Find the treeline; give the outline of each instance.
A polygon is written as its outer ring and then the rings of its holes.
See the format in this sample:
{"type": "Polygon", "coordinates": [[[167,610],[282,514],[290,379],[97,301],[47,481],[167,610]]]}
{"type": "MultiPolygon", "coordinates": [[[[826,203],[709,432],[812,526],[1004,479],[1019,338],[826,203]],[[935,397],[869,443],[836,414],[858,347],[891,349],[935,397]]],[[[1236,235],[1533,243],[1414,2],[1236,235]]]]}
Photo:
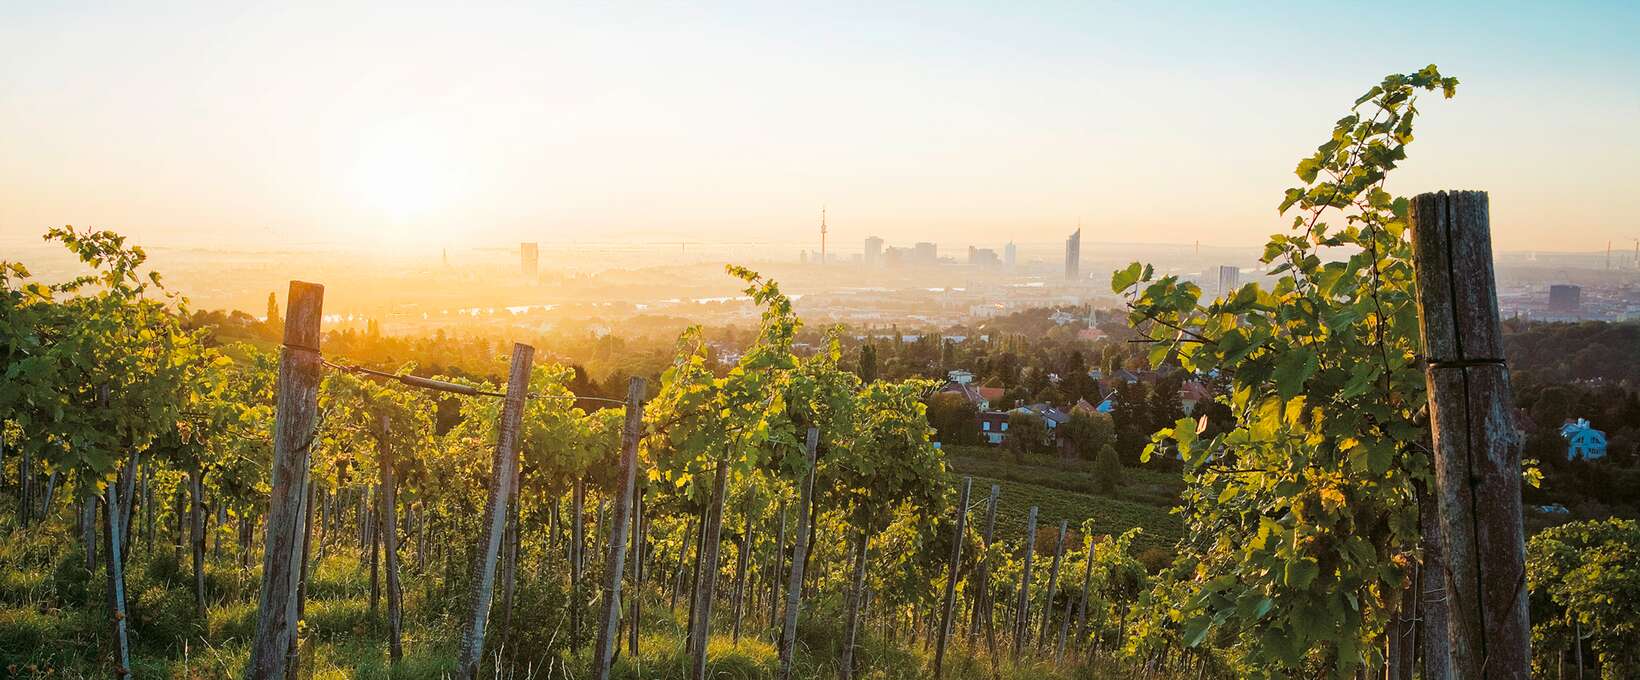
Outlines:
{"type": "Polygon", "coordinates": [[[1633,321],[1618,323],[1587,321],[1572,323],[1549,323],[1505,320],[1505,352],[1513,373],[1521,379],[1532,379],[1543,383],[1600,382],[1622,386],[1630,390],[1640,390],[1640,322],[1633,321]]]}

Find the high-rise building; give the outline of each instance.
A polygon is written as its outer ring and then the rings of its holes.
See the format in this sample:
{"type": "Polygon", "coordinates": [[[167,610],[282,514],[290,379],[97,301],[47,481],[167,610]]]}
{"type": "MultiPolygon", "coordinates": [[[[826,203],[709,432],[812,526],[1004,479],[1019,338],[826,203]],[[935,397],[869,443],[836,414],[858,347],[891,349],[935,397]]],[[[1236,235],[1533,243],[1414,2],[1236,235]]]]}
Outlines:
{"type": "Polygon", "coordinates": [[[1580,311],[1581,303],[1581,287],[1574,285],[1551,285],[1549,293],[1549,308],[1551,312],[1559,314],[1575,314],[1580,311]]]}
{"type": "Polygon", "coordinates": [[[1017,262],[1017,249],[1014,243],[1010,241],[1005,246],[1003,260],[1005,267],[1011,269],[1015,267],[1017,262]]]}
{"type": "Polygon", "coordinates": [[[535,242],[523,242],[520,246],[520,262],[522,274],[527,277],[532,278],[537,276],[539,256],[538,244],[535,242]]]}
{"type": "Polygon", "coordinates": [[[872,236],[865,239],[863,260],[865,265],[869,267],[877,266],[881,263],[884,240],[876,236],[872,236]]]}
{"type": "Polygon", "coordinates": [[[1066,240],[1065,253],[1065,276],[1067,280],[1075,280],[1080,279],[1080,242],[1081,230],[1079,226],[1066,240]]]}
{"type": "Polygon", "coordinates": [[[1239,267],[1228,265],[1221,265],[1218,269],[1218,296],[1223,297],[1229,295],[1240,288],[1239,273],[1239,267]]]}
{"type": "Polygon", "coordinates": [[[913,251],[914,258],[918,264],[929,265],[937,263],[937,244],[929,242],[920,242],[915,244],[913,251]]]}
{"type": "Polygon", "coordinates": [[[995,267],[1000,263],[995,250],[987,248],[977,248],[971,245],[968,250],[968,264],[972,266],[989,267],[995,267]]]}

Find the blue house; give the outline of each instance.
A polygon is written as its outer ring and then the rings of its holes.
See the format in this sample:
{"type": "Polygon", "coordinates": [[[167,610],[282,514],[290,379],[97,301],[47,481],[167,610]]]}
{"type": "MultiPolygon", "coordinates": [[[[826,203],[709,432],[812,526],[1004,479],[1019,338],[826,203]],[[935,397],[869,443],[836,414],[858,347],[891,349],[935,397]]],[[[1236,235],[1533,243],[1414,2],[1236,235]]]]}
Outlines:
{"type": "Polygon", "coordinates": [[[1568,441],[1567,456],[1568,460],[1575,460],[1581,458],[1585,460],[1597,460],[1605,457],[1607,448],[1607,439],[1605,433],[1592,427],[1586,419],[1579,418],[1575,422],[1568,420],[1560,430],[1562,437],[1568,441]]]}

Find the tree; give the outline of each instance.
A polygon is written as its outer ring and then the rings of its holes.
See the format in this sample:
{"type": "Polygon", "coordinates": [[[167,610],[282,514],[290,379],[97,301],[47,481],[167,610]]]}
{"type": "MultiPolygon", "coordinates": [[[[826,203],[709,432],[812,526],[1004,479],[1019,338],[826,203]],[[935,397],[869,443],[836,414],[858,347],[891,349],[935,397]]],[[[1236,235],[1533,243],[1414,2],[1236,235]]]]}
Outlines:
{"type": "Polygon", "coordinates": [[[266,324],[272,332],[278,333],[282,327],[282,322],[280,318],[280,314],[275,292],[270,291],[267,301],[266,324]]]}
{"type": "Polygon", "coordinates": [[[1140,453],[1154,431],[1147,406],[1146,389],[1142,383],[1118,381],[1114,392],[1112,415],[1116,441],[1115,445],[1125,464],[1138,464],[1140,453]]]}
{"type": "Polygon", "coordinates": [[[875,344],[869,339],[861,346],[856,374],[863,384],[869,384],[877,380],[877,360],[875,344]]]}
{"type": "Polygon", "coordinates": [[[1019,454],[1041,452],[1047,445],[1048,431],[1041,417],[1036,413],[1025,410],[1016,410],[1009,413],[1008,418],[1009,430],[1007,440],[1011,450],[1019,454]]]}
{"type": "Polygon", "coordinates": [[[1123,482],[1123,467],[1112,445],[1106,443],[1099,450],[1095,459],[1094,476],[1095,483],[1100,491],[1107,494],[1113,494],[1123,482]]]}
{"type": "Polygon", "coordinates": [[[1114,421],[1108,414],[1078,410],[1073,410],[1068,421],[1061,426],[1063,438],[1070,442],[1070,454],[1090,460],[1104,448],[1112,446],[1115,441],[1114,421]]]}
{"type": "Polygon", "coordinates": [[[940,442],[950,445],[966,445],[979,443],[978,419],[979,413],[976,405],[961,394],[953,392],[937,392],[928,399],[927,410],[928,421],[934,428],[940,442]]]}

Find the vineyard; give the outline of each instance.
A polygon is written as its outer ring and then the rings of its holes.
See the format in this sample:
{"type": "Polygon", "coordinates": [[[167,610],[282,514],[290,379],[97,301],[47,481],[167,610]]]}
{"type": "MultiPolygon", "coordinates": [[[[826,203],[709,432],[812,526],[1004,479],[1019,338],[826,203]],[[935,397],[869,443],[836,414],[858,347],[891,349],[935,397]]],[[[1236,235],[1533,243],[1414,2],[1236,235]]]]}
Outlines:
{"type": "MultiPolygon", "coordinates": [[[[716,367],[698,327],[682,333],[664,373],[631,379],[624,398],[592,400],[569,389],[574,372],[545,349],[518,344],[497,354],[483,377],[430,375],[415,365],[363,366],[326,348],[322,285],[292,281],[280,318],[281,345],[221,344],[132,244],[113,232],[60,227],[46,235],[78,256],[89,273],[67,282],[38,282],[20,262],[0,268],[1,484],[0,668],[10,677],[898,678],[1107,677],[1472,677],[1442,666],[1445,628],[1426,610],[1440,547],[1431,491],[1437,484],[1420,345],[1406,202],[1382,190],[1383,177],[1405,154],[1418,92],[1456,88],[1431,67],[1373,87],[1298,174],[1305,181],[1281,205],[1304,214],[1265,251],[1282,283],[1205,301],[1194,285],[1137,265],[1112,277],[1160,363],[1231,375],[1232,428],[1187,418],[1155,435],[1145,455],[1175,457],[1183,473],[1133,468],[1107,493],[1095,467],[936,444],[925,413],[931,380],[864,381],[844,364],[838,327],[815,352],[796,349],[800,319],[777,283],[747,268],[728,267],[760,310],[757,332],[731,367],[716,367]],[[1321,248],[1347,251],[1348,261],[1323,262],[1321,248]],[[1321,216],[1341,213],[1346,224],[1328,229],[1321,216]]],[[[1563,590],[1518,590],[1558,619],[1536,629],[1540,671],[1558,651],[1588,647],[1610,678],[1635,668],[1631,618],[1582,589],[1579,546],[1622,545],[1633,530],[1619,522],[1598,531],[1564,530],[1534,549],[1533,586],[1550,574],[1563,590]]]]}

